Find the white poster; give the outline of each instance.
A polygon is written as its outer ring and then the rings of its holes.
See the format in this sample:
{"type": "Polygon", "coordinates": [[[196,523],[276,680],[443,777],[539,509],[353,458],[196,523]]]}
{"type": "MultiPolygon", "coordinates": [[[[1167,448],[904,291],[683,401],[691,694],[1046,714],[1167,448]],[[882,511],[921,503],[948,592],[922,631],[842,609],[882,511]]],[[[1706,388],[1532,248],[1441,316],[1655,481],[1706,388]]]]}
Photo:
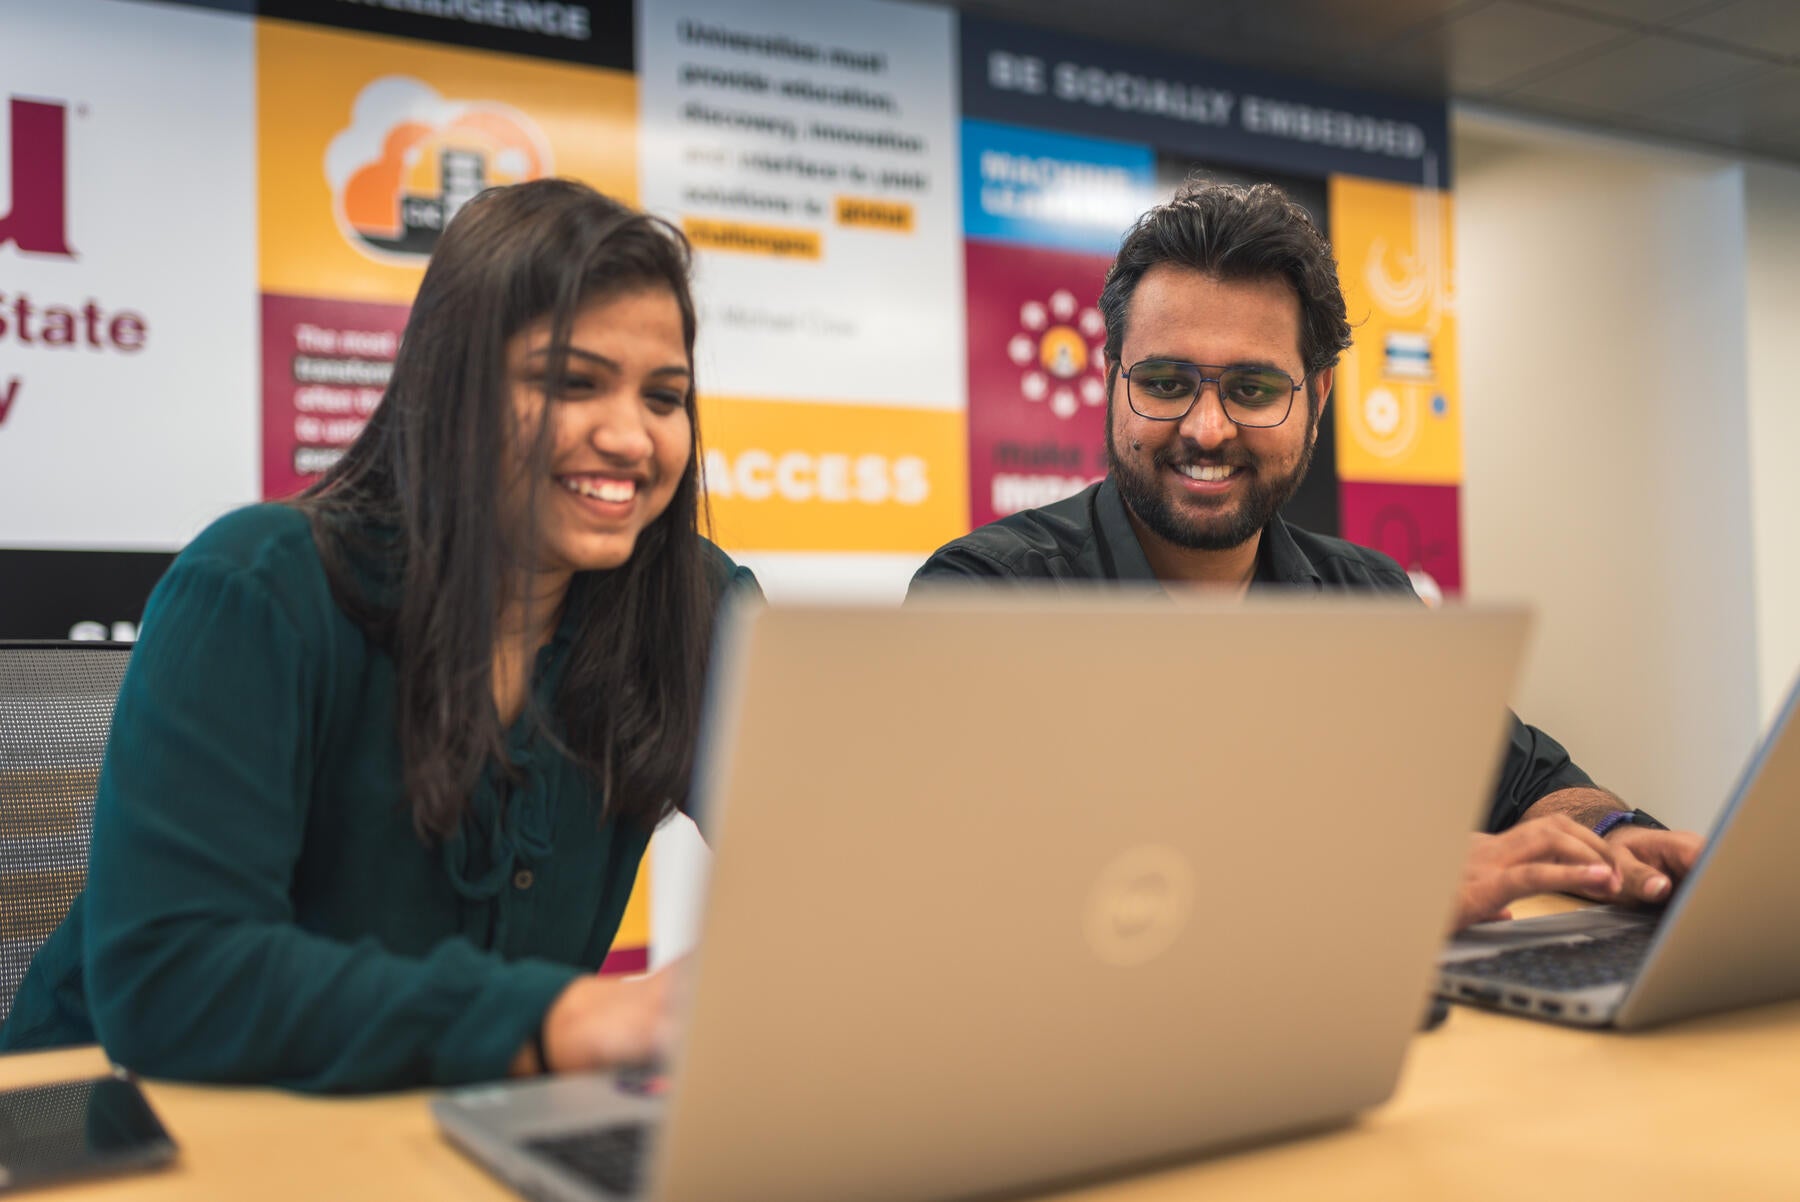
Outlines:
{"type": "Polygon", "coordinates": [[[7,4],[0,44],[0,546],[173,550],[218,514],[258,497],[257,310],[252,21],[242,16],[116,0],[44,0],[7,4]]]}
{"type": "Polygon", "coordinates": [[[954,15],[949,9],[867,0],[643,0],[639,7],[642,202],[682,227],[697,247],[701,331],[699,369],[703,391],[742,397],[963,409],[965,388],[954,15]]]}

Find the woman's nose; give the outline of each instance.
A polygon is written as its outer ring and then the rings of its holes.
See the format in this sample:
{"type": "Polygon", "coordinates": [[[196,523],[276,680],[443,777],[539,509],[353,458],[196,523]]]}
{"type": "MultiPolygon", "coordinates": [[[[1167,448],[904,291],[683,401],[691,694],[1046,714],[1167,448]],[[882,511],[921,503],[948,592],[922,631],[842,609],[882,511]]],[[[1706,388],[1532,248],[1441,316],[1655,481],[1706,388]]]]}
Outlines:
{"type": "Polygon", "coordinates": [[[635,462],[648,457],[652,450],[652,440],[640,405],[630,398],[617,398],[604,401],[595,405],[588,437],[595,449],[608,456],[635,462]]]}

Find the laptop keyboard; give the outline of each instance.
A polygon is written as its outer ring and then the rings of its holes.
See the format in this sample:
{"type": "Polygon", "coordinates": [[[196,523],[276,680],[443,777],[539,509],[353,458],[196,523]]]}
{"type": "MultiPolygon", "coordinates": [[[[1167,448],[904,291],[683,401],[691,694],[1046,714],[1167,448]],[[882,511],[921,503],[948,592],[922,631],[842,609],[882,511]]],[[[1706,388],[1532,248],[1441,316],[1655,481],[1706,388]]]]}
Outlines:
{"type": "Polygon", "coordinates": [[[529,1141],[525,1146],[608,1193],[631,1197],[638,1190],[649,1132],[649,1124],[631,1123],[572,1134],[529,1141]]]}
{"type": "Polygon", "coordinates": [[[1554,944],[1516,949],[1494,955],[1447,966],[1446,971],[1452,975],[1484,978],[1550,990],[1569,991],[1624,982],[1633,978],[1646,956],[1657,929],[1645,925],[1584,942],[1554,944]]]}

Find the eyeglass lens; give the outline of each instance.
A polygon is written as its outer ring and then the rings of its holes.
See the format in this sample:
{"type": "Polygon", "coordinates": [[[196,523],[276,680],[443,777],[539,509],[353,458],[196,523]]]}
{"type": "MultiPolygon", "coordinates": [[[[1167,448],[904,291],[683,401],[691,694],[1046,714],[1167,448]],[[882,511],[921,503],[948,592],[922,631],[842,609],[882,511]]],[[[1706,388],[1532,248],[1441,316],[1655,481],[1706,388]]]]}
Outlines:
{"type": "Polygon", "coordinates": [[[1127,376],[1131,400],[1144,417],[1175,419],[1186,414],[1205,380],[1216,379],[1227,416],[1240,425],[1280,425],[1295,393],[1295,382],[1284,372],[1269,369],[1225,368],[1214,378],[1197,365],[1178,361],[1144,361],[1132,366],[1127,376]]]}

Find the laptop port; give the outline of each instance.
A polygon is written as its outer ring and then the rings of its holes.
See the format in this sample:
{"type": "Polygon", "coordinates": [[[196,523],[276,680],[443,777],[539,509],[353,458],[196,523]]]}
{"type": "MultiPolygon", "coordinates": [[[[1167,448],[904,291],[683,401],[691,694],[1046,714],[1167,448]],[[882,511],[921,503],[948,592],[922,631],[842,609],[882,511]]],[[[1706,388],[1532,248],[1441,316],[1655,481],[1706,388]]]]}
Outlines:
{"type": "Polygon", "coordinates": [[[1553,1015],[1560,1015],[1563,1011],[1564,1005],[1560,1002],[1545,1000],[1540,1000],[1538,1004],[1541,1011],[1546,1014],[1553,1015]]]}
{"type": "Polygon", "coordinates": [[[1530,1009],[1530,1000],[1526,995],[1510,994],[1507,998],[1508,1002],[1513,1006],[1526,1009],[1530,1009]]]}

